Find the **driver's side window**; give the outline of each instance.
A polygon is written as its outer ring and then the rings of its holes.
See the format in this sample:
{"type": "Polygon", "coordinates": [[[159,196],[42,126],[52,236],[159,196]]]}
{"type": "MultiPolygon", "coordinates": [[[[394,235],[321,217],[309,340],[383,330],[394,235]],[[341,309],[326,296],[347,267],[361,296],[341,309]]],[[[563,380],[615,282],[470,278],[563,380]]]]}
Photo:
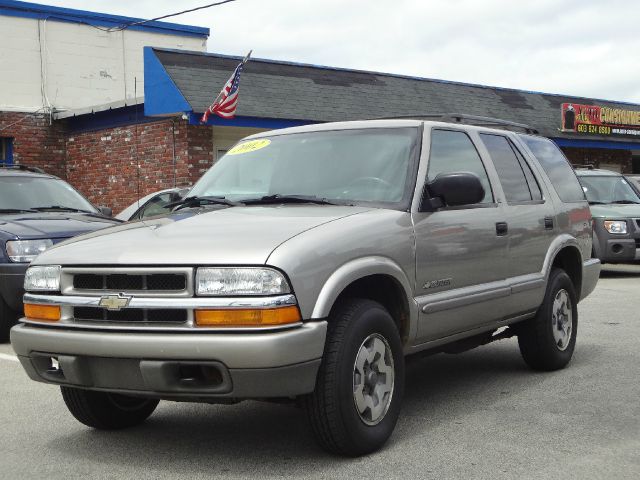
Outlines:
{"type": "Polygon", "coordinates": [[[478,153],[470,138],[464,132],[434,129],[431,133],[431,145],[427,176],[427,182],[434,180],[436,176],[443,173],[468,172],[475,174],[480,180],[485,192],[485,196],[480,203],[493,203],[493,194],[486,170],[478,153]]]}

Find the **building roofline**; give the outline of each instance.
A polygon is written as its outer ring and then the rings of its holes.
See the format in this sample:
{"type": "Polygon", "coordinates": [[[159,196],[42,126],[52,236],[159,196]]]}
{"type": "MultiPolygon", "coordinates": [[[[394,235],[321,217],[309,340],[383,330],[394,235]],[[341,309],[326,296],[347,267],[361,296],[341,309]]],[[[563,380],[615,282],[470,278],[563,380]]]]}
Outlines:
{"type": "MultiPolygon", "coordinates": [[[[67,8],[13,0],[0,0],[0,15],[28,18],[56,20],[107,28],[120,26],[124,24],[146,20],[145,19],[67,8]]],[[[130,26],[131,30],[186,36],[209,37],[210,33],[210,28],[157,21],[150,21],[142,25],[130,26]]]]}
{"type": "MultiPolygon", "coordinates": [[[[252,56],[250,61],[254,62],[302,67],[341,72],[366,74],[411,80],[430,82],[468,87],[519,93],[542,95],[563,98],[568,98],[593,102],[612,103],[636,107],[640,107],[640,103],[636,103],[625,101],[580,96],[571,94],[553,93],[538,91],[496,86],[478,84],[456,81],[415,76],[384,72],[345,68],[298,62],[258,58],[252,56]]],[[[187,55],[195,55],[226,59],[243,60],[243,56],[230,55],[217,53],[173,49],[156,47],[151,47],[156,51],[162,51],[187,55]]]]}
{"type": "Polygon", "coordinates": [[[57,120],[96,113],[112,110],[116,110],[128,107],[144,104],[144,97],[138,97],[125,100],[121,100],[107,103],[74,109],[66,110],[62,110],[54,112],[53,117],[57,120]]]}

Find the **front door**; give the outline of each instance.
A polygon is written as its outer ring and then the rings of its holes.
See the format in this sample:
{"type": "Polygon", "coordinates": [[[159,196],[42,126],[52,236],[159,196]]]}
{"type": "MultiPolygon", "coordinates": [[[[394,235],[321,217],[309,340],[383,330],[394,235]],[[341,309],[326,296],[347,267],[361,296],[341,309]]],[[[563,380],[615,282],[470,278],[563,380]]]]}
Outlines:
{"type": "Polygon", "coordinates": [[[509,290],[505,283],[507,275],[507,232],[503,231],[506,220],[502,205],[496,202],[485,166],[471,138],[464,131],[435,129],[431,133],[431,142],[427,175],[427,183],[441,173],[462,172],[471,172],[479,177],[485,189],[485,196],[481,203],[462,207],[446,207],[433,212],[419,212],[413,214],[416,242],[416,293],[420,311],[417,341],[421,343],[472,329],[491,322],[502,315],[500,311],[507,301],[509,290]]]}

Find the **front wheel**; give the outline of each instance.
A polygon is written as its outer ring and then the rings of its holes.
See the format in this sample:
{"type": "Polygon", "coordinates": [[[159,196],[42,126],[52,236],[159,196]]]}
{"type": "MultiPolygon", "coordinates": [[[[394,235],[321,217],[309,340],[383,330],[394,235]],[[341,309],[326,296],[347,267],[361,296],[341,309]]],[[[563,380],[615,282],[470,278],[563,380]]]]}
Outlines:
{"type": "Polygon", "coordinates": [[[351,456],[363,455],[379,449],[387,440],[393,431],[399,414],[404,387],[404,359],[400,335],[393,319],[383,306],[371,300],[355,299],[344,303],[331,315],[323,360],[318,373],[315,391],[304,399],[307,415],[317,440],[323,448],[333,453],[351,456]]]}
{"type": "Polygon", "coordinates": [[[550,274],[544,299],[535,317],[525,322],[519,326],[518,341],[521,353],[526,363],[532,368],[538,370],[550,371],[564,368],[571,359],[575,348],[578,323],[578,315],[576,295],[572,281],[562,269],[553,269],[550,274]]]}
{"type": "Polygon", "coordinates": [[[136,397],[125,395],[85,390],[62,386],[61,390],[64,401],[68,409],[77,420],[86,425],[97,429],[108,430],[121,429],[137,425],[145,421],[157,407],[159,400],[136,397]]]}

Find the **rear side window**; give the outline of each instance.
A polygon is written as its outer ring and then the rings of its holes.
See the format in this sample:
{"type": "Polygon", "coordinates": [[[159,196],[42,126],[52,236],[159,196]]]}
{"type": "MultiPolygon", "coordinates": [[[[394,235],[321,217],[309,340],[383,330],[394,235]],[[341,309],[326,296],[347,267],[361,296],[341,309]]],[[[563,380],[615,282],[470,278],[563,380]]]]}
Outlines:
{"type": "Polygon", "coordinates": [[[492,191],[486,170],[476,149],[469,137],[464,133],[459,131],[441,130],[433,130],[431,134],[431,146],[427,176],[427,181],[432,181],[438,174],[460,172],[470,172],[476,175],[480,180],[485,192],[485,196],[481,203],[493,203],[493,198],[492,191]]]}
{"type": "Polygon", "coordinates": [[[585,200],[584,193],[573,169],[564,155],[556,145],[550,140],[544,138],[519,135],[537,159],[549,178],[560,198],[564,202],[577,202],[585,200]]]}
{"type": "Polygon", "coordinates": [[[495,166],[508,203],[529,202],[534,199],[525,175],[524,165],[522,165],[517,157],[515,152],[507,138],[502,136],[489,134],[479,134],[482,140],[490,154],[495,166]]]}

